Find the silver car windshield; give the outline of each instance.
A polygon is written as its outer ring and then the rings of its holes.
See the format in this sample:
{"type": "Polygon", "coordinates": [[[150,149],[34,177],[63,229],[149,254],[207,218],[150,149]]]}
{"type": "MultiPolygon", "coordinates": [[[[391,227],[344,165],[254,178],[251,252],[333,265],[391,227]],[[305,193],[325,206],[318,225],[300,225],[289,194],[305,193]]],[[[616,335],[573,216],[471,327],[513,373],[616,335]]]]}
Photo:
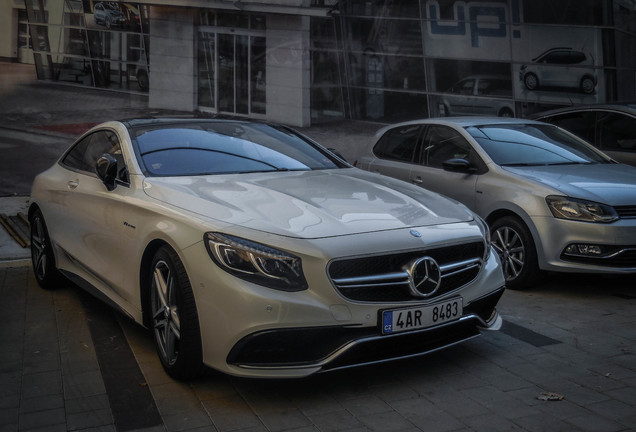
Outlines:
{"type": "Polygon", "coordinates": [[[504,124],[467,127],[466,129],[477,141],[495,163],[502,166],[527,166],[579,164],[611,163],[611,159],[598,152],[589,145],[558,128],[551,125],[521,124],[504,124]]]}
{"type": "Polygon", "coordinates": [[[224,123],[211,123],[175,124],[142,128],[135,131],[137,151],[148,174],[152,176],[182,176],[275,171],[292,171],[339,168],[339,164],[325,152],[292,131],[264,124],[224,123]]]}

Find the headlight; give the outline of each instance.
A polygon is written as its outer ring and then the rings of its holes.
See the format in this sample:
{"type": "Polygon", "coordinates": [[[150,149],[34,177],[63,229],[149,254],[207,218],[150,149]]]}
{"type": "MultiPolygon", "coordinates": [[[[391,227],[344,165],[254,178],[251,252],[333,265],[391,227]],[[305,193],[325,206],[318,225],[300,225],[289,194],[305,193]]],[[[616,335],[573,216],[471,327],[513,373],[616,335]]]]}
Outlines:
{"type": "Polygon", "coordinates": [[[559,196],[547,196],[546,201],[552,213],[556,218],[595,223],[611,223],[619,218],[616,212],[611,206],[594,202],[559,196]]]}
{"type": "Polygon", "coordinates": [[[237,237],[219,233],[207,232],[204,237],[204,241],[209,254],[215,263],[230,274],[245,280],[271,288],[287,291],[298,291],[307,289],[307,284],[302,271],[301,259],[288,253],[261,244],[237,237]]]}

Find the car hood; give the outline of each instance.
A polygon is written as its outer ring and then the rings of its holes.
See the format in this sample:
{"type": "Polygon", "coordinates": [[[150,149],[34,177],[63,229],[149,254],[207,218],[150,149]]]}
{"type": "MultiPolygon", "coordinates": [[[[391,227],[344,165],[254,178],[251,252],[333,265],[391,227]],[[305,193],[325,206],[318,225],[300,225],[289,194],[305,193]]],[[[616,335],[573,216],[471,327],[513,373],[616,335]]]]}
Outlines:
{"type": "Polygon", "coordinates": [[[580,164],[576,165],[560,165],[533,167],[505,167],[504,169],[530,180],[540,183],[557,190],[561,193],[570,197],[587,199],[615,206],[630,205],[636,205],[636,167],[620,164],[595,164],[589,165],[580,164]]]}
{"type": "Polygon", "coordinates": [[[240,174],[188,177],[148,178],[144,180],[144,189],[147,195],[160,201],[214,220],[280,235],[305,238],[316,238],[346,235],[358,233],[470,221],[474,218],[464,207],[446,198],[407,183],[353,168],[346,169],[311,171],[240,174]]]}

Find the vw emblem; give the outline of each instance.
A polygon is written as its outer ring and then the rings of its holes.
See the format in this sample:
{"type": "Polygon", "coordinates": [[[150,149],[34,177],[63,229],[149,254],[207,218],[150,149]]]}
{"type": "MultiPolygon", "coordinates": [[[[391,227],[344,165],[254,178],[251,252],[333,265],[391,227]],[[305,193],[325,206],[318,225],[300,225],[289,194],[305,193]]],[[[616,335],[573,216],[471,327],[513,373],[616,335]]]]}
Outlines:
{"type": "Polygon", "coordinates": [[[411,235],[417,238],[423,237],[422,236],[422,234],[418,231],[414,229],[411,229],[410,232],[411,235]]]}
{"type": "Polygon", "coordinates": [[[409,286],[411,292],[414,296],[423,297],[429,297],[437,291],[441,282],[441,270],[437,262],[432,257],[423,257],[418,259],[417,259],[406,265],[405,269],[408,274],[409,286]]]}

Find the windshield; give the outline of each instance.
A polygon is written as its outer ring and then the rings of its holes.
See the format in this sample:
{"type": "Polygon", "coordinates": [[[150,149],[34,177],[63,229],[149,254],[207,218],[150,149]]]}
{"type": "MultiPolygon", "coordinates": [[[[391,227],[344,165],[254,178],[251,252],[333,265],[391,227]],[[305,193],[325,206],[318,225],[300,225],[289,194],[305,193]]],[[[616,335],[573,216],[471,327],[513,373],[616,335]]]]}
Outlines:
{"type": "Polygon", "coordinates": [[[148,174],[152,176],[175,176],[282,171],[291,171],[338,168],[344,166],[326,152],[288,129],[264,124],[251,124],[235,122],[197,122],[193,123],[154,125],[135,129],[135,133],[137,151],[148,174]]]}
{"type": "Polygon", "coordinates": [[[576,164],[611,163],[610,159],[587,144],[555,126],[546,124],[502,124],[470,127],[466,129],[478,142],[494,162],[502,166],[522,166],[576,164]]]}

